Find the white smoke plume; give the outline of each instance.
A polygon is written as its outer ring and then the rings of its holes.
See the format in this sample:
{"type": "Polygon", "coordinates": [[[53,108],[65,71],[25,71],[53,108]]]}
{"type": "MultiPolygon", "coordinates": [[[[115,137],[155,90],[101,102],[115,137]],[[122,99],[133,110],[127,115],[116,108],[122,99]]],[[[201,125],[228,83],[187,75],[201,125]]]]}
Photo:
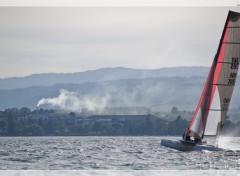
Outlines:
{"type": "Polygon", "coordinates": [[[44,98],[39,101],[37,105],[38,107],[41,106],[46,105],[52,108],[55,108],[66,111],[72,111],[81,113],[83,110],[100,112],[104,109],[108,102],[111,96],[107,95],[102,96],[100,95],[89,96],[85,95],[85,96],[80,95],[76,92],[71,92],[67,90],[61,89],[59,94],[57,97],[51,98],[44,98]]]}

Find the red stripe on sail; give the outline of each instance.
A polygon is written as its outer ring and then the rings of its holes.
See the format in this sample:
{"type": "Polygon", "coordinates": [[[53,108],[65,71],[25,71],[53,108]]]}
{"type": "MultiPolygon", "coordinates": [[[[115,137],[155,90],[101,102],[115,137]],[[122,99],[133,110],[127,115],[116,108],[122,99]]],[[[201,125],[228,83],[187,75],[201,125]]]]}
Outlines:
{"type": "MultiPolygon", "coordinates": [[[[208,108],[209,110],[212,103],[215,91],[216,91],[216,85],[218,82],[218,81],[222,67],[222,63],[224,60],[224,58],[226,50],[226,44],[222,43],[221,42],[221,47],[217,60],[217,62],[214,74],[213,82],[213,86],[211,92],[211,96],[209,101],[207,104],[207,109],[202,115],[201,121],[202,119],[201,126],[201,132],[202,134],[205,130],[207,120],[208,112],[209,114],[208,108]]],[[[191,122],[188,129],[188,133],[190,133],[190,131],[193,125],[199,111],[201,106],[202,106],[205,96],[205,95],[210,83],[210,78],[211,78],[214,65],[214,61],[215,62],[214,60],[211,68],[205,85],[200,99],[198,105],[194,114],[191,122]]],[[[223,42],[227,42],[228,38],[229,29],[228,27],[230,26],[230,22],[228,20],[227,28],[226,28],[223,40],[223,42]]]]}
{"type": "MultiPolygon", "coordinates": [[[[191,122],[189,126],[189,130],[191,129],[196,118],[202,104],[206,93],[206,91],[208,87],[210,78],[212,74],[211,74],[213,67],[213,65],[210,70],[207,80],[202,93],[197,107],[194,114],[191,122]]],[[[190,131],[187,132],[190,133],[190,131]]],[[[214,64],[213,62],[212,66],[213,64],[214,64]]]]}
{"type": "MultiPolygon", "coordinates": [[[[212,103],[215,91],[216,91],[216,86],[217,88],[218,81],[222,67],[223,64],[222,63],[224,62],[224,58],[226,51],[226,45],[227,44],[223,43],[228,41],[229,28],[230,26],[230,22],[229,20],[227,26],[224,36],[223,41],[222,45],[221,43],[221,48],[218,56],[218,60],[217,60],[218,62],[215,69],[213,84],[211,95],[210,103],[209,104],[208,108],[209,110],[212,103]]],[[[203,122],[203,124],[202,122],[204,128],[202,129],[205,131],[206,124],[208,113],[208,111],[206,111],[206,115],[204,115],[203,120],[202,118],[203,122]]]]}
{"type": "MultiPolygon", "coordinates": [[[[226,44],[224,43],[222,43],[220,51],[218,58],[218,62],[215,70],[213,84],[214,84],[213,87],[211,97],[210,104],[210,106],[213,100],[214,93],[216,89],[217,85],[215,84],[218,84],[218,81],[222,67],[223,64],[226,51],[226,44]]],[[[228,37],[229,31],[230,22],[228,21],[227,27],[224,37],[223,42],[227,42],[228,41],[228,37]]]]}

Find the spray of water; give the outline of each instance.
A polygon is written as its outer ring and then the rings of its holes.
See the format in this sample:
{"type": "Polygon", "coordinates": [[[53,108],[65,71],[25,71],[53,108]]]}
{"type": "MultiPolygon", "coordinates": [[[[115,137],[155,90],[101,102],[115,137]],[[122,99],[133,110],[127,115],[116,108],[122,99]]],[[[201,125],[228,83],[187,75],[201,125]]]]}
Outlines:
{"type": "Polygon", "coordinates": [[[238,137],[230,136],[221,136],[219,139],[218,146],[221,148],[223,148],[227,150],[239,151],[240,141],[238,137]]]}
{"type": "Polygon", "coordinates": [[[109,95],[100,96],[100,95],[85,96],[80,94],[76,92],[72,92],[67,90],[61,89],[58,96],[53,98],[44,98],[39,101],[37,105],[39,107],[44,105],[45,106],[49,106],[49,107],[58,109],[66,111],[72,111],[81,113],[84,110],[90,111],[101,112],[109,101],[110,97],[109,95]]]}

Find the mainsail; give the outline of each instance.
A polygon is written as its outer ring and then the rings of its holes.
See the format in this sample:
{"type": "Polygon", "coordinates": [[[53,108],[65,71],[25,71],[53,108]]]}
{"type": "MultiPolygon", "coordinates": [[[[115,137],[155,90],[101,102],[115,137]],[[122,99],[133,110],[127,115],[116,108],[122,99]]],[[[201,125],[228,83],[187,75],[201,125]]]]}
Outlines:
{"type": "Polygon", "coordinates": [[[209,114],[220,114],[218,125],[217,123],[217,129],[215,134],[218,135],[222,130],[227,113],[232,94],[235,84],[239,64],[240,52],[240,13],[229,11],[224,28],[217,52],[214,59],[206,82],[198,104],[195,112],[192,119],[187,132],[189,136],[199,139],[203,138],[208,118],[218,118],[216,117],[209,117],[209,114]],[[213,101],[218,101],[218,106],[213,105],[213,101]]]}

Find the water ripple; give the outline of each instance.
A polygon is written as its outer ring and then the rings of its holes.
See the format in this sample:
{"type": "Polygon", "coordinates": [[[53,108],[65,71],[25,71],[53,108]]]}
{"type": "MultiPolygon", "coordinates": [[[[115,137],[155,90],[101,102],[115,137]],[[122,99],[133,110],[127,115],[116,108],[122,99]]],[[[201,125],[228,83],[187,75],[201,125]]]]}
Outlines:
{"type": "MultiPolygon", "coordinates": [[[[240,150],[230,150],[218,152],[201,151],[195,152],[181,152],[160,146],[161,137],[2,137],[0,145],[0,169],[55,169],[67,170],[80,169],[107,169],[144,170],[148,169],[161,170],[163,169],[168,170],[203,169],[201,170],[216,169],[222,170],[235,169],[240,169],[240,150]]],[[[230,144],[234,145],[235,148],[240,145],[240,138],[235,138],[230,144]]],[[[174,139],[174,137],[169,137],[174,139]]]]}

